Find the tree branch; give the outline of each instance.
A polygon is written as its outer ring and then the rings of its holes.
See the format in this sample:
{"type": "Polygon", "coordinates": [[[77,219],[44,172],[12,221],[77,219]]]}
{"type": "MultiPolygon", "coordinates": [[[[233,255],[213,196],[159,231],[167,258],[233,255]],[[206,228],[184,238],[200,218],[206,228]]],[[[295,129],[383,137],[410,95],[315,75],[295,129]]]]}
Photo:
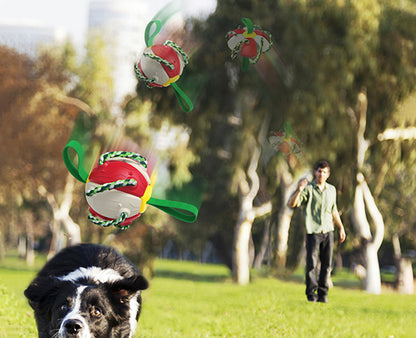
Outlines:
{"type": "Polygon", "coordinates": [[[408,128],[389,128],[384,131],[383,132],[378,134],[377,138],[379,141],[392,140],[403,140],[416,139],[416,127],[410,127],[408,128]]]}
{"type": "Polygon", "coordinates": [[[256,218],[264,215],[271,212],[272,210],[272,205],[271,201],[269,201],[257,207],[253,207],[254,218],[256,218]]]}
{"type": "Polygon", "coordinates": [[[381,245],[384,237],[384,223],[383,218],[376,204],[369,188],[365,180],[361,183],[363,191],[364,199],[369,215],[373,221],[375,229],[372,242],[378,249],[381,245]]]}
{"type": "Polygon", "coordinates": [[[367,98],[364,92],[360,92],[358,96],[358,112],[359,116],[358,120],[357,143],[357,165],[359,170],[363,169],[365,158],[365,154],[371,142],[365,139],[366,121],[366,115],[368,103],[367,98]]]}
{"type": "Polygon", "coordinates": [[[368,223],[365,209],[364,196],[361,178],[363,179],[363,175],[358,173],[357,178],[358,184],[356,186],[352,212],[353,222],[354,226],[360,237],[370,241],[372,237],[369,223],[368,223]]]}

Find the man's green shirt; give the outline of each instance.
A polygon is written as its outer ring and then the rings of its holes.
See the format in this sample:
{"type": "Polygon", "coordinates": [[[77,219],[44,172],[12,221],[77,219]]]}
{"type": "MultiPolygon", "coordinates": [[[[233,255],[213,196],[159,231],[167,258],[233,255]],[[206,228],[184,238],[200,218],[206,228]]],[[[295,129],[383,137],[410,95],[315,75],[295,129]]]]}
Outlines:
{"type": "Polygon", "coordinates": [[[322,193],[314,180],[306,186],[304,190],[301,192],[297,206],[304,206],[303,210],[305,219],[306,230],[307,234],[318,233],[326,233],[334,230],[332,211],[337,210],[336,199],[336,188],[332,185],[326,182],[326,187],[322,193]]]}

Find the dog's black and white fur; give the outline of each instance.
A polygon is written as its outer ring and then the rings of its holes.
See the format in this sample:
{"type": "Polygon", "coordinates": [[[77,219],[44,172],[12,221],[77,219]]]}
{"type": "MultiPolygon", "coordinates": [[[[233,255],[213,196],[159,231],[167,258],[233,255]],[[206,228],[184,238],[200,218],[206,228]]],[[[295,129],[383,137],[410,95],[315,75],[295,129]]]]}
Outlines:
{"type": "Polygon", "coordinates": [[[80,244],[62,250],[43,267],[24,293],[33,308],[40,338],[52,337],[57,338],[64,338],[133,337],[141,309],[141,290],[148,288],[148,283],[135,266],[113,248],[94,244],[80,244]]]}

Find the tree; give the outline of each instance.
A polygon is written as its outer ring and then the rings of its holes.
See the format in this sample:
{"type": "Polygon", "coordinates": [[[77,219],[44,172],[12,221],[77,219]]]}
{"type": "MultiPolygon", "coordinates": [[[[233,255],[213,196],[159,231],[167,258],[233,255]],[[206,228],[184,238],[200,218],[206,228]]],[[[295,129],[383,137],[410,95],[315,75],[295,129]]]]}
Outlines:
{"type": "MultiPolygon", "coordinates": [[[[186,92],[197,92],[194,111],[186,114],[181,111],[172,92],[168,90],[147,89],[140,83],[137,89],[138,96],[152,101],[151,125],[160,126],[166,118],[171,125],[179,125],[188,129],[190,137],[188,147],[198,160],[189,164],[189,172],[194,176],[202,176],[207,183],[204,202],[200,211],[198,224],[215,244],[227,265],[232,268],[232,244],[238,237],[234,235],[245,217],[239,217],[244,201],[243,186],[248,193],[252,182],[246,169],[255,167],[256,174],[267,189],[268,197],[273,196],[274,215],[278,215],[285,202],[274,194],[284,190],[276,172],[276,160],[256,162],[259,143],[258,135],[265,117],[270,113],[270,122],[266,130],[280,129],[285,121],[290,122],[304,146],[305,158],[298,171],[310,168],[310,163],[324,156],[335,166],[332,178],[340,191],[339,206],[346,216],[352,208],[351,201],[354,195],[357,169],[354,165],[357,151],[354,128],[350,123],[349,107],[355,105],[357,92],[363,87],[367,88],[369,97],[367,138],[373,140],[388,123],[398,102],[408,95],[414,86],[414,54],[410,53],[414,29],[414,16],[411,11],[398,9],[386,2],[373,0],[340,2],[296,1],[223,1],[218,2],[216,11],[205,22],[191,21],[185,26],[182,48],[187,52],[187,42],[193,41],[192,56],[180,80],[180,87],[186,92]],[[245,15],[272,33],[275,48],[262,56],[257,64],[242,73],[240,59],[232,60],[224,40],[212,38],[223,34],[236,26],[245,15]]],[[[375,184],[381,170],[378,165],[379,149],[375,148],[367,154],[364,173],[370,188],[375,184]]],[[[247,199],[247,205],[257,206],[266,201],[261,188],[253,199],[247,199]]],[[[282,226],[280,234],[283,248],[288,228],[282,226]]],[[[289,170],[292,180],[296,180],[297,172],[289,170]]],[[[262,146],[260,158],[263,159],[264,151],[262,146]]],[[[344,219],[350,229],[349,219],[344,219]]],[[[244,237],[251,241],[251,234],[244,237]]]]}
{"type": "MultiPolygon", "coordinates": [[[[239,213],[235,229],[233,251],[233,272],[236,282],[241,285],[248,284],[250,280],[249,269],[251,267],[250,254],[251,229],[255,218],[259,217],[271,212],[271,202],[270,200],[256,207],[253,205],[254,201],[258,194],[260,189],[260,182],[257,170],[261,152],[260,144],[256,144],[250,160],[248,168],[246,172],[241,172],[241,177],[238,182],[238,191],[240,203],[239,213]],[[252,181],[250,185],[247,179],[247,177],[252,181]]],[[[267,115],[261,129],[259,137],[260,140],[265,138],[266,128],[269,125],[267,115]]]]}
{"type": "Polygon", "coordinates": [[[362,240],[366,267],[366,275],[364,287],[367,292],[377,294],[381,293],[381,283],[380,272],[377,253],[382,243],[384,235],[384,223],[383,218],[376,204],[362,172],[364,166],[364,162],[369,145],[369,141],[365,139],[364,135],[366,130],[367,104],[367,97],[362,91],[358,96],[358,114],[357,149],[357,184],[355,190],[355,194],[353,210],[352,214],[355,227],[362,240]],[[374,235],[371,235],[370,226],[366,214],[366,208],[373,223],[375,228],[374,235]]]}
{"type": "MultiPolygon", "coordinates": [[[[76,111],[70,107],[65,107],[54,100],[53,92],[65,86],[69,81],[68,74],[62,69],[63,59],[62,55],[58,57],[43,53],[37,60],[33,60],[3,47],[0,50],[2,57],[1,69],[2,85],[0,92],[0,100],[2,104],[1,124],[7,127],[2,134],[2,143],[0,151],[3,158],[1,170],[1,180],[5,188],[3,198],[8,201],[2,206],[10,209],[15,216],[10,229],[8,225],[4,229],[7,237],[13,239],[13,231],[31,239],[29,243],[33,242],[33,238],[48,231],[47,222],[39,207],[41,201],[38,191],[38,186],[42,185],[48,190],[57,193],[63,186],[60,178],[66,176],[66,171],[60,158],[64,140],[69,135],[67,127],[73,121],[76,111]],[[23,221],[27,224],[32,223],[32,227],[19,228],[20,219],[24,214],[17,211],[24,209],[31,213],[32,221],[23,221]],[[8,155],[12,153],[17,154],[14,158],[8,155]],[[6,199],[7,195],[11,197],[6,199]]],[[[27,255],[32,255],[33,246],[31,244],[27,255]]]]}

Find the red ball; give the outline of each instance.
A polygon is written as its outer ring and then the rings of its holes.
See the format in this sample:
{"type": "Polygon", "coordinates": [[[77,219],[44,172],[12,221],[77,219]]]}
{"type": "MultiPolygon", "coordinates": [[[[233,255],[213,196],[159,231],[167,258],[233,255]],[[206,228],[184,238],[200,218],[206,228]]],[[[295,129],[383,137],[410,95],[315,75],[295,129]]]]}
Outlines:
{"type": "Polygon", "coordinates": [[[138,67],[140,71],[146,78],[155,80],[154,82],[150,82],[148,86],[155,87],[166,87],[178,80],[183,71],[185,63],[182,55],[169,45],[157,44],[146,49],[138,64],[138,67]],[[172,68],[149,56],[149,55],[153,55],[170,63],[174,67],[172,68]]]}
{"type": "Polygon", "coordinates": [[[121,180],[134,180],[138,183],[133,186],[129,185],[115,188],[97,193],[91,196],[86,196],[90,213],[94,216],[104,220],[114,220],[119,218],[123,212],[127,213],[127,217],[125,221],[119,225],[126,226],[139,217],[144,206],[147,201],[143,200],[146,190],[151,184],[150,179],[144,167],[135,161],[130,159],[117,160],[111,159],[95,167],[90,174],[86,186],[86,192],[104,184],[114,182],[121,180]]]}

